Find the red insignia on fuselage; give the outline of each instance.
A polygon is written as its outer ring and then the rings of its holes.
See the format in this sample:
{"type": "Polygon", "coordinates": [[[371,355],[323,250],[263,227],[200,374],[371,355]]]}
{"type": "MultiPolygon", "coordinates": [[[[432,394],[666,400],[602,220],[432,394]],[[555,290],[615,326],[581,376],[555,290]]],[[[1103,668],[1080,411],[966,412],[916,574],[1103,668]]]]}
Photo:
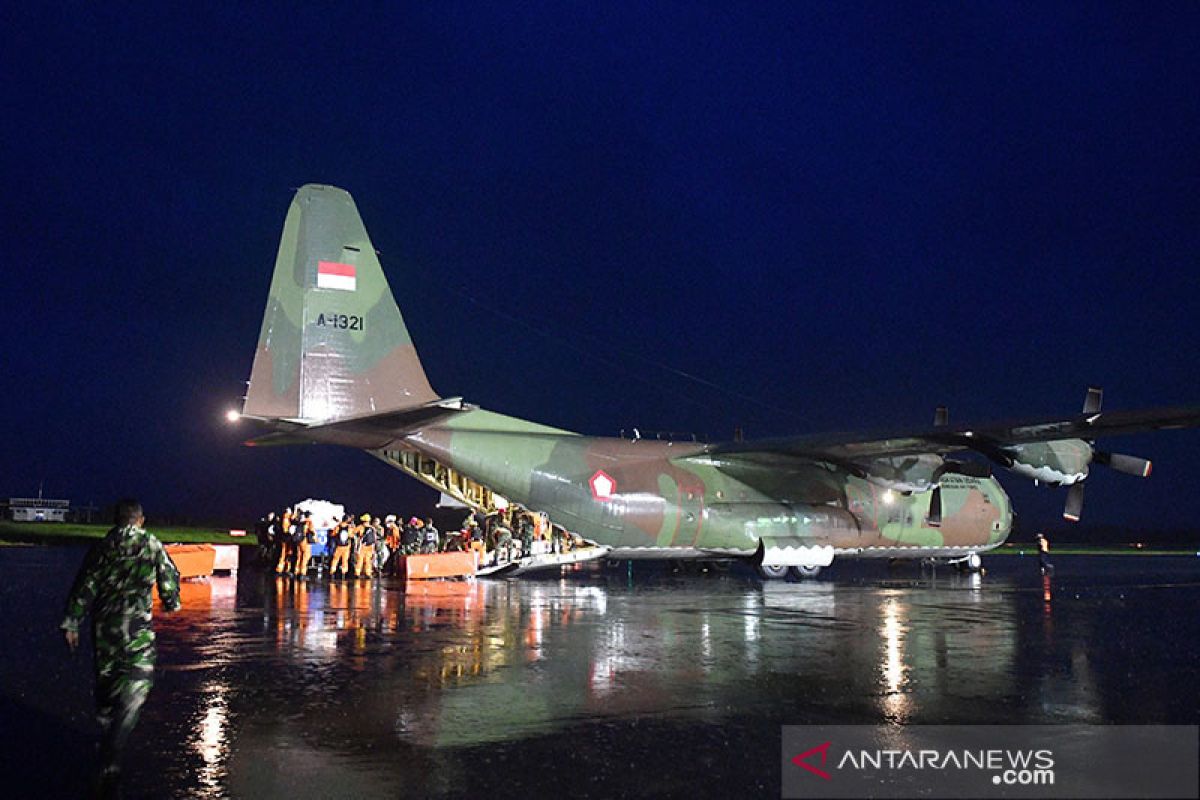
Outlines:
{"type": "Polygon", "coordinates": [[[589,485],[594,498],[598,501],[605,502],[611,500],[615,493],[616,489],[616,481],[612,477],[602,470],[598,470],[589,480],[589,485]]]}

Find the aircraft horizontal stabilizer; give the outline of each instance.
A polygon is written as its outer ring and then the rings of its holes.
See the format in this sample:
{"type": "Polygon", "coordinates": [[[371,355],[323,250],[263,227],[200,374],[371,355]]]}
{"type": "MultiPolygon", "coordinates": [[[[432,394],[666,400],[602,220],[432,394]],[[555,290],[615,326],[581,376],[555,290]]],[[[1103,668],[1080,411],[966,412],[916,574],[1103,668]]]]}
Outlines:
{"type": "Polygon", "coordinates": [[[311,443],[334,444],[370,450],[386,448],[390,443],[423,428],[474,408],[459,398],[446,398],[412,407],[378,414],[364,415],[321,425],[304,426],[289,424],[286,429],[272,432],[245,442],[245,446],[276,446],[311,443]]]}

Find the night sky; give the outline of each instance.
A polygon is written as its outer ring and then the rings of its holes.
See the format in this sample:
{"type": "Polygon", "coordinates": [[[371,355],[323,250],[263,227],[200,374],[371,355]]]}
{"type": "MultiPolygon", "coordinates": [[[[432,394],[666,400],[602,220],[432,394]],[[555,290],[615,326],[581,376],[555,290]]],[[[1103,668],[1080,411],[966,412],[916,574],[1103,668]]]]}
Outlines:
{"type": "MultiPolygon", "coordinates": [[[[959,422],[1077,413],[1089,382],[1104,386],[1108,409],[1200,404],[1200,7],[1195,4],[841,4],[562,4],[485,9],[482,4],[196,11],[180,6],[8,8],[0,39],[4,102],[3,287],[0,496],[37,493],[104,505],[128,493],[142,498],[150,514],[243,524],[269,507],[317,495],[378,511],[425,511],[433,495],[364,453],[327,448],[249,449],[238,445],[254,431],[224,423],[248,378],[284,215],[294,188],[311,181],[339,185],[354,194],[435,389],[496,410],[587,433],[613,435],[624,429],[695,431],[721,441],[741,424],[749,437],[928,424],[939,403],[959,422]]],[[[1150,481],[1098,471],[1089,484],[1084,524],[1190,528],[1200,490],[1199,433],[1186,430],[1105,442],[1156,461],[1150,481]]],[[[1000,474],[1025,524],[1055,523],[1064,495],[1000,474]]]]}

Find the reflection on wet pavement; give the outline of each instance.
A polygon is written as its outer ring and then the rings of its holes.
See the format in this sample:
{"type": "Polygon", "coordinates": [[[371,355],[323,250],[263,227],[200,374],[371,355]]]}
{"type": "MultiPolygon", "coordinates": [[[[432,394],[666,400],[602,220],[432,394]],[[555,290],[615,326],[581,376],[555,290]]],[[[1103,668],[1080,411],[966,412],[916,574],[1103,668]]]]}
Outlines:
{"type": "MultiPolygon", "coordinates": [[[[739,570],[679,575],[660,565],[616,566],[532,579],[460,583],[296,582],[253,571],[184,585],[183,612],[158,618],[159,677],[131,747],[126,789],[134,797],[527,796],[553,792],[596,797],[694,792],[778,796],[779,725],[804,723],[1197,722],[1200,681],[1195,665],[1200,568],[1189,558],[1061,558],[1052,583],[1021,558],[994,559],[986,576],[851,564],[811,583],[764,583],[739,570]]],[[[90,742],[88,661],[65,656],[54,630],[63,597],[83,551],[73,548],[7,548],[1,553],[6,651],[1,676],[4,751],[30,795],[69,796],[85,784],[90,742]]]]}

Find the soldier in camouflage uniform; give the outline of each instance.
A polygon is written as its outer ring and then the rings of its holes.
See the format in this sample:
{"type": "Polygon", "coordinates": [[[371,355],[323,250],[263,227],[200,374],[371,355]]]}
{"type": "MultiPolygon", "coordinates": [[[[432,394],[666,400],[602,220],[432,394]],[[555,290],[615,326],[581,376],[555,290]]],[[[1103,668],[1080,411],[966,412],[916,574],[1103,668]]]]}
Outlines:
{"type": "Polygon", "coordinates": [[[140,503],[131,499],[119,502],[114,528],[89,551],[69,596],[62,628],[71,651],[78,646],[80,622],[90,609],[94,634],[97,717],[102,729],[100,751],[102,779],[114,779],[119,772],[119,758],[151,687],[156,654],[155,636],[151,627],[152,591],[156,582],[164,611],[180,609],[179,572],[160,542],[143,528],[144,517],[140,503]]]}

